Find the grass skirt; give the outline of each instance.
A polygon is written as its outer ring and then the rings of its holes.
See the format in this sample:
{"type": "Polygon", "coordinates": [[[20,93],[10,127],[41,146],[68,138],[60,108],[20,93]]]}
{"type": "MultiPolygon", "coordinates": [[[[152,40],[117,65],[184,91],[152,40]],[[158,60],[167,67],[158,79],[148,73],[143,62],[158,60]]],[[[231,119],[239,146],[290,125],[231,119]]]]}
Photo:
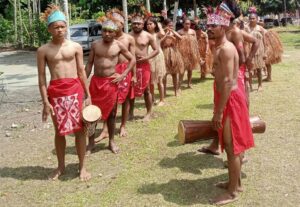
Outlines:
{"type": "Polygon", "coordinates": [[[266,48],[265,46],[266,61],[265,59],[266,64],[275,64],[280,63],[282,59],[283,47],[279,37],[276,31],[270,30],[265,34],[265,42],[266,48]]]}
{"type": "Polygon", "coordinates": [[[182,56],[185,70],[192,70],[198,68],[199,68],[200,56],[199,50],[198,47],[198,43],[196,37],[189,35],[184,35],[180,41],[179,40],[178,48],[182,56]]]}

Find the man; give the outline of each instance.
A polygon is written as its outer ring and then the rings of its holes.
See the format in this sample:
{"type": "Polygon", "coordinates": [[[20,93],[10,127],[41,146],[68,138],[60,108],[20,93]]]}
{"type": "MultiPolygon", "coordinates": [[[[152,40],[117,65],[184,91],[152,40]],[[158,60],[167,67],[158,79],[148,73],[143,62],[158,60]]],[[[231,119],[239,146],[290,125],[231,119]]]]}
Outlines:
{"type": "MultiPolygon", "coordinates": [[[[115,121],[117,105],[118,91],[118,83],[123,80],[135,65],[135,58],[119,40],[115,40],[116,34],[118,27],[112,20],[108,19],[102,23],[102,39],[93,42],[86,67],[87,76],[89,76],[94,65],[94,74],[91,80],[90,87],[89,87],[91,95],[92,103],[100,108],[102,113],[102,120],[106,121],[108,129],[109,141],[109,149],[114,153],[118,153],[119,149],[115,143],[114,139],[115,127],[115,121]],[[116,73],[116,67],[120,55],[123,55],[129,62],[126,68],[122,74],[116,73]]],[[[94,136],[90,136],[89,141],[90,149],[93,148],[94,142],[94,136]]]]}
{"type": "MultiPolygon", "coordinates": [[[[179,41],[178,48],[181,53],[184,64],[184,69],[187,70],[187,75],[188,85],[187,83],[188,88],[192,88],[191,84],[192,76],[192,72],[195,68],[199,66],[200,56],[198,47],[198,43],[196,38],[196,34],[195,30],[191,29],[191,22],[188,18],[184,18],[186,19],[183,19],[183,28],[178,31],[178,33],[183,38],[179,41]]],[[[179,89],[180,89],[182,81],[183,81],[184,73],[179,75],[179,89]]]]}
{"type": "MultiPolygon", "coordinates": [[[[118,87],[119,91],[118,98],[118,104],[122,104],[122,119],[120,129],[120,137],[124,137],[128,135],[125,127],[129,112],[129,101],[132,97],[132,90],[131,90],[135,83],[136,77],[135,67],[133,67],[133,71],[128,73],[124,80],[120,81],[118,87]]],[[[121,12],[117,9],[113,9],[108,12],[106,16],[112,19],[117,23],[118,29],[116,33],[116,39],[122,43],[130,52],[133,56],[135,53],[135,42],[132,36],[123,32],[125,20],[121,12]]],[[[122,74],[126,69],[128,65],[128,61],[122,54],[119,57],[118,63],[116,66],[116,73],[122,74]]],[[[103,139],[108,137],[108,131],[106,122],[104,122],[103,129],[99,137],[95,139],[98,142],[103,139]]],[[[93,149],[89,149],[89,151],[91,150],[93,149]]]]}
{"type": "MultiPolygon", "coordinates": [[[[145,106],[146,104],[147,113],[143,120],[147,121],[150,119],[152,111],[152,97],[149,86],[150,78],[151,73],[149,60],[159,54],[159,50],[155,41],[152,35],[147,32],[143,30],[144,26],[144,19],[140,16],[134,16],[132,19],[132,30],[133,30],[130,34],[134,38],[135,42],[135,54],[137,62],[136,67],[136,71],[137,81],[135,85],[134,92],[135,97],[140,97],[144,94],[145,106]],[[151,46],[153,50],[149,55],[148,53],[148,47],[151,46]]],[[[130,109],[129,116],[132,120],[134,109],[134,103],[135,99],[130,100],[130,109]]]]}
{"type": "Polygon", "coordinates": [[[88,181],[92,176],[85,170],[85,156],[86,134],[81,117],[81,113],[83,105],[83,100],[86,96],[86,105],[90,105],[90,95],[87,84],[87,80],[83,65],[83,53],[80,45],[65,38],[67,30],[66,19],[64,15],[57,6],[51,5],[46,10],[44,18],[47,22],[48,26],[48,32],[52,35],[52,40],[48,43],[40,47],[37,52],[37,59],[39,87],[43,103],[43,107],[42,120],[45,122],[50,113],[52,117],[55,130],[55,148],[58,161],[58,167],[48,178],[54,180],[64,173],[65,167],[65,154],[66,142],[65,135],[75,133],[75,143],[79,161],[79,176],[82,181],[88,181]],[[46,65],[48,66],[51,76],[51,80],[47,90],[46,75],[46,65]]]}
{"type": "Polygon", "coordinates": [[[239,82],[238,78],[239,66],[239,58],[238,53],[234,45],[226,39],[225,27],[229,25],[230,21],[227,17],[222,15],[222,13],[209,13],[207,22],[209,38],[215,40],[214,61],[214,72],[215,76],[214,89],[214,114],[212,120],[214,128],[218,131],[219,139],[221,145],[221,149],[226,151],[228,162],[229,181],[219,183],[215,186],[226,189],[226,192],[212,200],[213,203],[217,205],[222,205],[233,202],[238,199],[238,193],[242,191],[240,178],[241,172],[241,159],[240,154],[246,150],[254,146],[253,136],[251,129],[246,101],[244,92],[238,88],[239,82]]]}
{"type": "MultiPolygon", "coordinates": [[[[227,1],[227,4],[223,2],[220,6],[220,9],[226,10],[231,15],[229,27],[225,28],[226,32],[226,36],[227,40],[233,43],[239,55],[239,63],[238,84],[240,89],[245,92],[247,104],[249,109],[249,91],[247,86],[248,84],[248,78],[247,80],[245,74],[247,70],[252,68],[252,62],[256,52],[259,46],[259,42],[252,36],[245,32],[239,29],[236,24],[236,20],[240,15],[241,13],[234,0],[230,1],[227,1]],[[247,57],[244,46],[244,41],[248,42],[248,43],[252,44],[249,55],[247,57]]],[[[201,148],[197,151],[201,152],[215,155],[219,155],[219,142],[217,136],[213,141],[210,146],[201,148]]],[[[246,163],[246,159],[242,161],[246,163]]]]}

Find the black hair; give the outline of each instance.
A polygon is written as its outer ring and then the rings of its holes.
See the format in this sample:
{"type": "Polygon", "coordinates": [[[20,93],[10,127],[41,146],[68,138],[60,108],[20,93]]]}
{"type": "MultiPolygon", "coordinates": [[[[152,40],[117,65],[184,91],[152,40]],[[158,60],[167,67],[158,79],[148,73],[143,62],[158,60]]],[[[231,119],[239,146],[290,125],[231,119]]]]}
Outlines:
{"type": "Polygon", "coordinates": [[[168,26],[168,24],[174,22],[170,19],[168,18],[164,20],[163,24],[164,26],[168,26]]]}
{"type": "Polygon", "coordinates": [[[148,32],[147,25],[148,21],[153,22],[155,25],[155,31],[154,29],[155,33],[159,32],[159,29],[157,21],[155,17],[150,16],[150,17],[147,18],[144,24],[144,30],[148,32]]]}

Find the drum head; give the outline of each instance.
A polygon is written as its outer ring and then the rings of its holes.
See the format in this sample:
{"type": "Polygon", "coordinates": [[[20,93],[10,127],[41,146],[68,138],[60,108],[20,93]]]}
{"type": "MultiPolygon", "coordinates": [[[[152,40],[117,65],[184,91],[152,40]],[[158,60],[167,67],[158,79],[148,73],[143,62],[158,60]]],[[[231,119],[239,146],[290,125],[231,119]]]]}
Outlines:
{"type": "Polygon", "coordinates": [[[93,105],[90,105],[84,108],[82,113],[83,115],[83,119],[87,122],[94,122],[100,119],[101,115],[101,111],[100,110],[97,106],[93,105]]]}

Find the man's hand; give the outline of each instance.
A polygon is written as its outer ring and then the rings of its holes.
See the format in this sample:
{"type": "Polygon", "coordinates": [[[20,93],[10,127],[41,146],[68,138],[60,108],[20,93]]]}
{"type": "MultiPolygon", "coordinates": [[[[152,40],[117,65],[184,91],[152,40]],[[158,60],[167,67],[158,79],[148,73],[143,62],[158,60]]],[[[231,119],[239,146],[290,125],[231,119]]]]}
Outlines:
{"type": "Polygon", "coordinates": [[[125,77],[122,73],[122,75],[117,73],[115,74],[114,75],[115,79],[111,81],[113,82],[111,83],[118,83],[124,79],[125,77]]]}
{"type": "Polygon", "coordinates": [[[136,81],[137,83],[136,77],[132,77],[131,81],[131,85],[134,86],[136,85],[136,81]]]}
{"type": "Polygon", "coordinates": [[[92,105],[91,104],[91,97],[89,96],[85,99],[84,104],[86,106],[92,105]]]}
{"type": "Polygon", "coordinates": [[[51,114],[53,116],[55,115],[52,105],[48,102],[49,103],[45,103],[43,108],[42,119],[43,122],[46,122],[49,114],[51,114]]]}
{"type": "Polygon", "coordinates": [[[249,70],[251,70],[253,66],[252,60],[253,59],[248,57],[246,61],[246,65],[249,70]]]}
{"type": "Polygon", "coordinates": [[[221,113],[214,113],[214,115],[212,119],[213,124],[213,128],[216,130],[221,129],[222,127],[222,122],[223,114],[221,113]]]}
{"type": "Polygon", "coordinates": [[[139,55],[136,56],[137,63],[142,63],[148,60],[146,57],[139,55]]]}

